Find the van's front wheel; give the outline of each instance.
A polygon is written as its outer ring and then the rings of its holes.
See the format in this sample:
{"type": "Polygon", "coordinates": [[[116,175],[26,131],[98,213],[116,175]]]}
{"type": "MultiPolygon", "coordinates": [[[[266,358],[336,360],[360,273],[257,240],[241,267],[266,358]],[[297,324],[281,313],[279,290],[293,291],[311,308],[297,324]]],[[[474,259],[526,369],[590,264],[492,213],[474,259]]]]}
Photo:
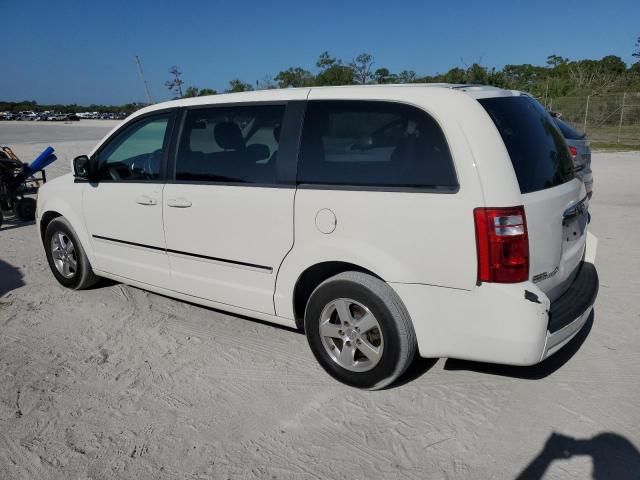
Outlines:
{"type": "Polygon", "coordinates": [[[65,287],[78,290],[90,287],[98,281],[98,277],[93,273],[90,263],[82,246],[68,221],[62,217],[57,217],[49,223],[45,231],[44,242],[47,259],[54,277],[65,287]]]}
{"type": "Polygon", "coordinates": [[[391,287],[378,278],[359,272],[344,272],[326,280],[315,289],[308,302],[305,312],[305,330],[310,347],[322,367],[332,376],[342,382],[355,387],[369,389],[380,389],[395,381],[406,369],[413,359],[416,351],[415,334],[408,314],[401,300],[391,287]]]}

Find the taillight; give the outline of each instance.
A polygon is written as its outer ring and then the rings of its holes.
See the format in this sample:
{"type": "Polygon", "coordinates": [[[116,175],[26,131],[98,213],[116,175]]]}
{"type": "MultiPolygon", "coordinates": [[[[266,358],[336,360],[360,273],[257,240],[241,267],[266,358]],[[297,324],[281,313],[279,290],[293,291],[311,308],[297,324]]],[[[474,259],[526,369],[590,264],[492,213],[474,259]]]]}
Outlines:
{"type": "Polygon", "coordinates": [[[524,206],[497,208],[474,208],[474,214],[478,261],[478,282],[516,283],[528,280],[529,270],[529,254],[527,228],[524,206]]]}
{"type": "Polygon", "coordinates": [[[568,146],[569,151],[572,157],[575,159],[576,156],[577,158],[578,152],[578,151],[576,147],[572,146],[568,146]]]}

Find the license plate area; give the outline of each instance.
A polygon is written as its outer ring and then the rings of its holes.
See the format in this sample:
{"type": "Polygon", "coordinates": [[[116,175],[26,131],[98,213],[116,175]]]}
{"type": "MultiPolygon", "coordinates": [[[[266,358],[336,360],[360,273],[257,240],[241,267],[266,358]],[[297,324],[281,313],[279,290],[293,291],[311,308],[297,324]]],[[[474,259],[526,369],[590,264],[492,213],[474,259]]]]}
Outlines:
{"type": "MultiPolygon", "coordinates": [[[[567,254],[572,255],[574,249],[580,249],[584,246],[586,233],[588,222],[588,198],[586,197],[581,201],[564,212],[562,224],[563,228],[563,258],[567,254]]],[[[574,252],[581,254],[582,252],[574,252]]]]}

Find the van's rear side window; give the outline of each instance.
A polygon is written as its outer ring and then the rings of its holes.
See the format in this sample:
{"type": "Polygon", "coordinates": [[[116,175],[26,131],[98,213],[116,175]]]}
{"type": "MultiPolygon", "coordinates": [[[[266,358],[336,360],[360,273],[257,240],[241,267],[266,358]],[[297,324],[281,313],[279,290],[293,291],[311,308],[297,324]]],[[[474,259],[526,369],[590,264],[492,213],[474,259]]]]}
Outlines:
{"type": "Polygon", "coordinates": [[[435,189],[448,193],[457,191],[458,184],[450,152],[443,131],[433,118],[422,110],[405,104],[377,101],[318,101],[309,101],[305,116],[299,164],[298,183],[307,184],[364,187],[435,189]]]}
{"type": "Polygon", "coordinates": [[[502,97],[479,99],[480,103],[490,115],[502,137],[511,159],[522,194],[554,187],[574,178],[574,167],[563,137],[547,112],[532,99],[522,96],[517,97],[502,97]]]}

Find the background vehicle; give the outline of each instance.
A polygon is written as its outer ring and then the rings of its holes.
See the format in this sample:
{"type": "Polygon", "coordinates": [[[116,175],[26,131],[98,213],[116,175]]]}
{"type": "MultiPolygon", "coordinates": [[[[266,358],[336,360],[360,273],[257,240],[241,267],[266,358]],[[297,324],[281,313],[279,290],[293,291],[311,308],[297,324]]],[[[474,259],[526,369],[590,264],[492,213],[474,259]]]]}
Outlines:
{"type": "Polygon", "coordinates": [[[588,196],[592,198],[593,177],[591,167],[591,156],[590,143],[585,134],[582,134],[578,132],[566,122],[560,118],[556,114],[552,114],[554,121],[562,133],[569,149],[575,166],[576,175],[584,182],[588,196]]]}
{"type": "Polygon", "coordinates": [[[37,118],[37,114],[35,112],[31,111],[22,111],[20,112],[19,112],[16,119],[18,120],[25,121],[32,121],[36,119],[37,118]]]}
{"type": "Polygon", "coordinates": [[[102,276],[182,299],[292,327],[304,328],[312,351],[325,370],[342,382],[362,388],[379,389],[399,378],[418,352],[422,357],[450,357],[519,365],[536,364],[565,345],[586,323],[597,294],[598,280],[587,238],[587,198],[584,183],[577,179],[565,142],[547,111],[536,100],[514,91],[466,85],[394,85],[270,90],[180,100],[143,108],[101,142],[91,154],[74,159],[75,179],[69,175],[49,182],[38,197],[38,223],[51,269],[58,282],[70,288],[83,289],[102,276]]]}

